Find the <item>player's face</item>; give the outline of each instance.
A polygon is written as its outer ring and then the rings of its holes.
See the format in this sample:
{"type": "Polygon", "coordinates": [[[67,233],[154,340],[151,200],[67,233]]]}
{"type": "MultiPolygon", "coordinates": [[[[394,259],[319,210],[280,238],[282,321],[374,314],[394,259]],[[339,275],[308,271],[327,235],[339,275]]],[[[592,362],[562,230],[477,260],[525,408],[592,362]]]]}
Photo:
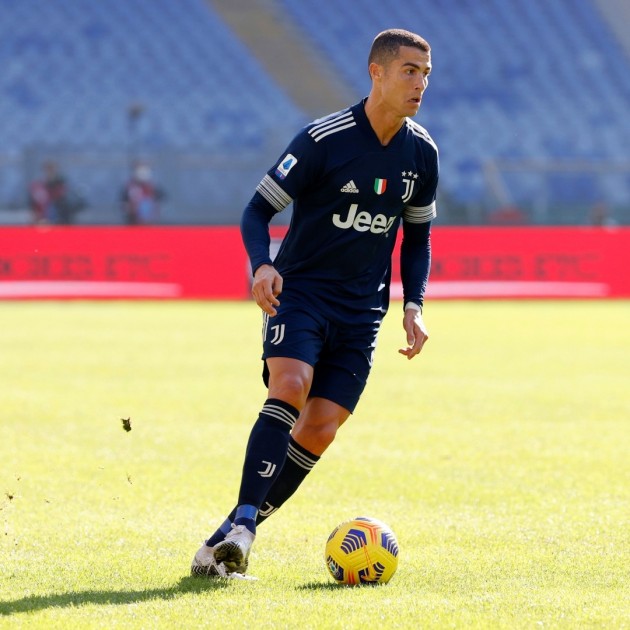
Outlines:
{"type": "Polygon", "coordinates": [[[382,67],[381,80],[381,98],[396,115],[403,117],[416,115],[420,107],[423,94],[427,87],[432,66],[430,52],[425,52],[414,47],[401,46],[397,57],[392,60],[387,66],[382,67]]]}

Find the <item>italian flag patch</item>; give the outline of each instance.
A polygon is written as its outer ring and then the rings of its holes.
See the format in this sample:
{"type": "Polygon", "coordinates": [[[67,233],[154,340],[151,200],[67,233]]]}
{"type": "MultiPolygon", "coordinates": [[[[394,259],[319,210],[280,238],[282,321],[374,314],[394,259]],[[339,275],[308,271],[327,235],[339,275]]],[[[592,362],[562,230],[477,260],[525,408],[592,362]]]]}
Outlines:
{"type": "Polygon", "coordinates": [[[386,189],[387,184],[387,180],[385,179],[376,178],[374,184],[374,190],[378,196],[384,193],[386,189]]]}

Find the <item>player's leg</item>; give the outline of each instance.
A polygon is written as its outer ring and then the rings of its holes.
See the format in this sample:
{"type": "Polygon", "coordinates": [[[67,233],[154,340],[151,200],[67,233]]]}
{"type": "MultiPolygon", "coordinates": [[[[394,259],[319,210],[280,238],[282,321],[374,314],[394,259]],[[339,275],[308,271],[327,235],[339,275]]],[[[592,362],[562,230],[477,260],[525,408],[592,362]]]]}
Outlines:
{"type": "MultiPolygon", "coordinates": [[[[251,433],[246,452],[237,507],[233,515],[234,519],[229,531],[223,540],[214,544],[214,557],[218,563],[223,563],[229,571],[245,571],[247,557],[255,536],[258,512],[270,488],[278,476],[286,460],[290,432],[307,398],[313,378],[313,368],[321,350],[327,326],[326,320],[310,308],[305,308],[301,297],[292,299],[289,291],[284,291],[282,302],[275,317],[263,316],[263,357],[266,361],[263,376],[268,387],[269,398],[251,433]]],[[[209,539],[213,542],[225,533],[227,520],[217,534],[209,539]]]]}
{"type": "Polygon", "coordinates": [[[349,417],[351,413],[348,409],[329,399],[318,397],[310,397],[296,423],[292,432],[292,436],[296,443],[313,455],[320,457],[335,439],[338,429],[349,417]]]}
{"type": "MultiPolygon", "coordinates": [[[[312,379],[313,369],[309,364],[296,359],[280,357],[267,358],[269,374],[269,395],[251,431],[246,450],[242,473],[237,506],[232,524],[224,539],[214,545],[214,557],[217,563],[223,563],[229,572],[245,570],[248,553],[256,533],[256,519],[258,511],[284,464],[287,454],[290,433],[305,403],[312,379]]],[[[225,532],[228,523],[224,523],[220,529],[225,532]]]]}
{"type": "MultiPolygon", "coordinates": [[[[327,399],[309,397],[296,423],[289,441],[286,460],[278,476],[269,490],[259,510],[256,522],[257,526],[275,512],[292,496],[316,464],[327,447],[332,443],[338,429],[351,414],[348,410],[327,399]]],[[[236,506],[222,526],[207,543],[213,545],[223,540],[229,531],[236,515],[236,506]]]]}
{"type": "Polygon", "coordinates": [[[255,521],[258,510],[285,463],[291,430],[298,418],[300,411],[304,407],[313,377],[313,366],[297,359],[278,357],[270,357],[266,361],[269,372],[269,397],[251,432],[246,452],[238,501],[238,505],[234,521],[234,525],[244,525],[255,534],[255,521]]]}
{"type": "MultiPolygon", "coordinates": [[[[259,511],[256,520],[256,526],[280,508],[296,491],[317,462],[324,451],[333,441],[338,429],[350,415],[350,411],[329,400],[321,398],[309,398],[295,425],[297,438],[290,436],[286,460],[279,474],[271,486],[259,511]],[[297,440],[302,440],[310,449],[300,444],[297,440]]],[[[215,560],[213,548],[210,571],[203,570],[203,575],[231,575],[245,572],[247,568],[247,550],[253,541],[247,532],[242,531],[243,527],[233,527],[239,506],[236,506],[221,526],[208,540],[206,544],[212,548],[218,545],[228,537],[232,538],[237,535],[240,540],[244,537],[232,551],[244,558],[236,561],[215,560]]]]}
{"type": "Polygon", "coordinates": [[[270,489],[258,513],[257,524],[262,522],[281,507],[297,490],[306,477],[316,464],[327,447],[332,443],[338,429],[351,414],[348,410],[327,399],[319,398],[309,398],[297,421],[290,438],[286,461],[278,477],[270,489]]]}
{"type": "Polygon", "coordinates": [[[292,432],[287,459],[281,473],[270,490],[259,512],[257,522],[261,522],[273,513],[294,494],[324,452],[333,441],[339,428],[354,410],[362,394],[370,371],[378,327],[378,323],[370,322],[362,326],[358,325],[348,328],[329,327],[327,340],[314,371],[314,376],[308,399],[292,432]]]}
{"type": "MultiPolygon", "coordinates": [[[[308,400],[296,423],[292,434],[289,438],[286,460],[278,476],[269,490],[258,512],[255,525],[260,524],[279,509],[295,492],[320,459],[321,455],[334,438],[336,431],[350,415],[348,411],[325,399],[313,398],[308,400]]],[[[213,546],[226,538],[236,517],[237,505],[218,530],[208,539],[207,544],[213,546]]]]}
{"type": "MultiPolygon", "coordinates": [[[[364,388],[370,368],[376,332],[378,327],[360,331],[357,336],[356,326],[350,336],[351,343],[336,343],[337,333],[328,334],[328,346],[323,353],[324,358],[311,376],[313,380],[309,398],[298,421],[294,436],[289,438],[287,459],[279,474],[274,477],[256,518],[256,523],[260,523],[288,499],[294,493],[336,435],[338,429],[354,409],[364,388]]],[[[243,504],[240,496],[239,503],[219,529],[206,543],[211,546],[224,547],[226,553],[219,552],[220,562],[227,562],[229,571],[242,571],[246,569],[247,554],[253,540],[252,505],[243,504]],[[229,537],[230,541],[223,546],[220,542],[229,537]],[[241,523],[234,523],[238,517],[241,523]]],[[[277,362],[274,357],[267,357],[267,379],[270,396],[277,396],[278,400],[287,399],[297,405],[301,405],[300,378],[296,379],[296,369],[289,369],[291,363],[277,362]]],[[[317,347],[317,343],[301,341],[298,345],[301,353],[310,347],[317,347]]],[[[321,319],[314,329],[321,339],[321,319]]],[[[284,336],[276,327],[273,339],[284,336]]]]}
{"type": "MultiPolygon", "coordinates": [[[[247,568],[247,556],[255,536],[255,525],[259,507],[276,477],[284,464],[290,432],[299,414],[298,408],[287,402],[270,396],[265,402],[251,430],[246,450],[237,505],[215,533],[209,538],[195,556],[191,569],[193,574],[202,575],[222,575],[235,572],[244,573],[247,568]]],[[[298,372],[308,378],[310,366],[304,364],[305,368],[297,365],[298,372]]],[[[294,370],[296,366],[285,366],[294,370]]],[[[293,377],[294,382],[300,381],[293,377]]]]}

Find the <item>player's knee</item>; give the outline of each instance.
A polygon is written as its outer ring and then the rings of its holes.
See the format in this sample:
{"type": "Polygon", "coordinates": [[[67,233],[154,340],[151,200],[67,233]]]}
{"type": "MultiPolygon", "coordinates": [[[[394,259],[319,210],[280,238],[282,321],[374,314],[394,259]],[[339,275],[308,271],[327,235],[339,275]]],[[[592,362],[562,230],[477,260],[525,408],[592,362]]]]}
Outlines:
{"type": "Polygon", "coordinates": [[[277,376],[270,381],[269,386],[269,397],[283,400],[293,405],[298,409],[302,409],[306,400],[310,386],[309,380],[299,373],[286,372],[277,376]]]}
{"type": "Polygon", "coordinates": [[[325,420],[321,419],[315,422],[311,420],[303,423],[300,418],[294,427],[293,434],[294,439],[302,446],[317,455],[321,455],[335,439],[340,423],[336,420],[331,419],[325,420]]]}

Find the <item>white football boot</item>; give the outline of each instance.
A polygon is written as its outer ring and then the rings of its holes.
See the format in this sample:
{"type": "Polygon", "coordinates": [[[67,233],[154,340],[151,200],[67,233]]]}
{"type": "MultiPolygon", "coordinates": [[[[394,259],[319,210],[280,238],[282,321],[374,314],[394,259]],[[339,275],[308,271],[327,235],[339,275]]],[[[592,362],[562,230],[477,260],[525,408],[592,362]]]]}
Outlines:
{"type": "Polygon", "coordinates": [[[224,567],[228,574],[245,574],[248,566],[248,557],[255,538],[255,535],[249,531],[245,525],[238,525],[232,524],[230,532],[226,535],[225,539],[215,545],[213,557],[215,562],[224,567]]]}
{"type": "Polygon", "coordinates": [[[228,577],[228,573],[225,567],[222,563],[217,563],[214,553],[214,548],[208,546],[204,543],[194,556],[191,566],[191,575],[195,576],[212,577],[228,577]]]}

